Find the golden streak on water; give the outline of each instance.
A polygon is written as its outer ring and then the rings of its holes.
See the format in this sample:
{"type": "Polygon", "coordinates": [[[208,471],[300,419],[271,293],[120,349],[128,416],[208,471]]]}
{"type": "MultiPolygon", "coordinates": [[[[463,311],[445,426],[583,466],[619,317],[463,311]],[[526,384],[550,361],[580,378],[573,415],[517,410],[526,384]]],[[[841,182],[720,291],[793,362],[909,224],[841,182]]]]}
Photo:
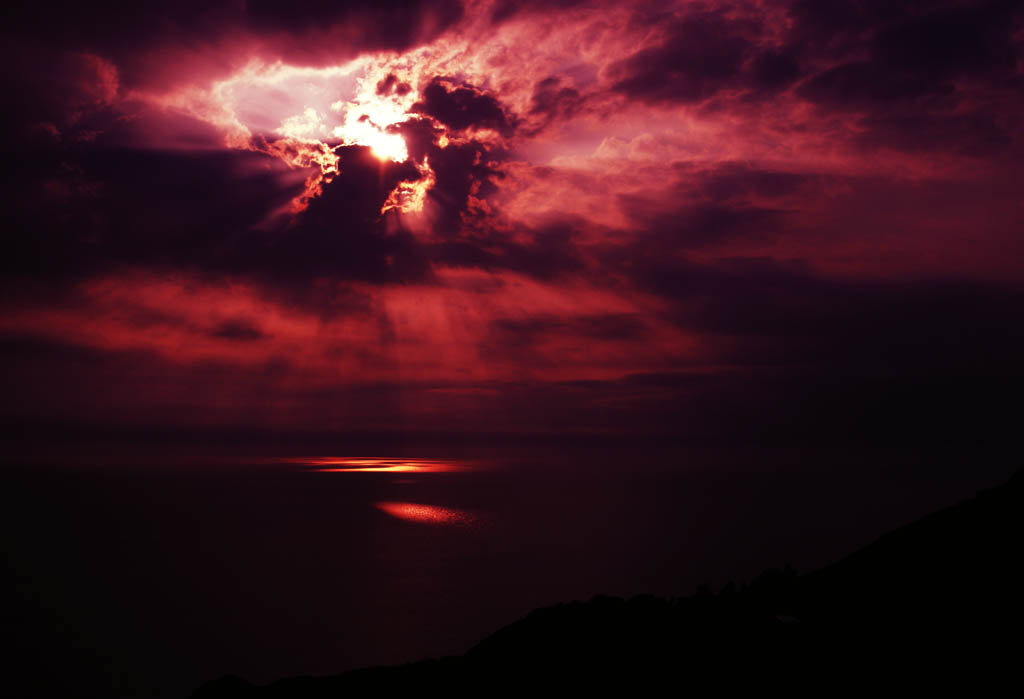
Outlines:
{"type": "MultiPolygon", "coordinates": [[[[411,473],[416,474],[463,471],[481,463],[461,460],[388,458],[376,457],[310,457],[288,459],[289,462],[309,466],[312,472],[347,473],[411,473]]],[[[486,520],[467,510],[409,502],[380,501],[372,503],[374,507],[391,516],[408,521],[425,524],[473,527],[485,524],[486,520]]],[[[411,482],[406,480],[394,482],[411,482]]]]}
{"type": "Polygon", "coordinates": [[[458,471],[467,469],[467,463],[437,459],[408,459],[369,457],[313,457],[291,459],[290,462],[313,466],[312,471],[342,473],[346,472],[363,473],[433,473],[458,471]]]}
{"type": "Polygon", "coordinates": [[[427,524],[473,526],[478,523],[478,518],[468,511],[456,509],[422,504],[403,502],[375,502],[374,506],[384,512],[396,518],[427,524]]]}

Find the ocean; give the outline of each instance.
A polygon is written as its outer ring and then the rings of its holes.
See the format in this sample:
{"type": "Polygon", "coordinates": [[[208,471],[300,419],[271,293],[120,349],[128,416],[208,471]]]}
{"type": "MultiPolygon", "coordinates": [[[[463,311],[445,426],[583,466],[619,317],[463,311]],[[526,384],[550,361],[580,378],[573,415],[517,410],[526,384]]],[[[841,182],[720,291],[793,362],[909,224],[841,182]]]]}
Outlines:
{"type": "Polygon", "coordinates": [[[689,595],[700,585],[749,580],[765,569],[790,564],[802,571],[825,565],[897,526],[1004,480],[1017,466],[1014,454],[973,450],[939,454],[916,450],[605,449],[521,447],[504,456],[430,453],[206,455],[183,451],[115,458],[10,461],[3,469],[5,624],[13,646],[8,655],[27,696],[184,697],[204,682],[231,673],[261,684],[285,676],[334,674],[346,669],[461,653],[490,633],[541,606],[605,595],[689,595]]]}

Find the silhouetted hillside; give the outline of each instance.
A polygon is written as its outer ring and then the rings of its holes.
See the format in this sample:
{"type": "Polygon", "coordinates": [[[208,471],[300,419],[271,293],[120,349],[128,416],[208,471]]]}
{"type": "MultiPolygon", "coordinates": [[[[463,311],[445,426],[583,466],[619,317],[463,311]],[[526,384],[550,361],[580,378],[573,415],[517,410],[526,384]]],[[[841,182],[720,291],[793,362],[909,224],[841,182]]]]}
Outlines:
{"type": "Polygon", "coordinates": [[[666,685],[673,691],[774,690],[832,695],[851,689],[911,691],[925,687],[976,689],[1003,681],[1017,682],[1015,671],[1020,664],[1022,620],[1021,525],[1024,518],[1024,470],[1005,484],[896,530],[837,563],[803,576],[788,569],[767,571],[746,586],[728,585],[716,595],[704,588],[692,597],[670,600],[639,596],[627,601],[606,596],[538,610],[493,634],[461,657],[352,671],[334,677],[285,679],[260,688],[237,678],[224,678],[206,685],[193,694],[196,699],[226,699],[230,697],[329,697],[405,691],[487,695],[517,689],[534,693],[616,688],[634,692],[666,685]]]}

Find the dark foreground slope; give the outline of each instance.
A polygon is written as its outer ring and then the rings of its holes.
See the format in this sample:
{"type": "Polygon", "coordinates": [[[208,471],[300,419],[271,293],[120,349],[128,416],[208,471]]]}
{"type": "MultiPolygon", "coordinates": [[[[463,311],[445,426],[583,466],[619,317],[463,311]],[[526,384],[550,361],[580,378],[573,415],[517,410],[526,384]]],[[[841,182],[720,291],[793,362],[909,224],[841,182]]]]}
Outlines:
{"type": "Polygon", "coordinates": [[[539,610],[487,638],[463,656],[348,672],[334,677],[286,679],[258,688],[234,677],[206,684],[193,695],[197,698],[260,697],[328,697],[381,693],[439,691],[448,694],[484,694],[516,689],[546,692],[616,687],[633,690],[669,685],[680,690],[782,690],[833,694],[850,689],[919,689],[923,687],[974,690],[1007,682],[1019,687],[1024,629],[1021,531],[1024,518],[1024,470],[1006,484],[980,493],[974,499],[938,512],[888,534],[845,559],[822,570],[799,576],[788,570],[770,570],[742,589],[729,585],[716,595],[706,590],[676,601],[641,596],[627,601],[606,597],[539,610]]]}

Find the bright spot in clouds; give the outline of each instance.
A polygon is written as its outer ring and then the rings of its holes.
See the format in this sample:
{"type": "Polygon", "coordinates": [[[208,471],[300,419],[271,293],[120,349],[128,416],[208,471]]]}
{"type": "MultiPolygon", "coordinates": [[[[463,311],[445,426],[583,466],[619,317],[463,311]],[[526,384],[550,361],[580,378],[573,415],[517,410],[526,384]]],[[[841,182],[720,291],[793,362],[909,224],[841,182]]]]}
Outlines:
{"type": "MultiPolygon", "coordinates": [[[[318,68],[290,66],[279,62],[268,65],[255,61],[228,78],[214,83],[207,89],[192,86],[167,95],[145,97],[164,106],[182,111],[213,125],[223,132],[225,145],[232,148],[260,151],[280,158],[293,167],[319,167],[320,173],[309,178],[305,192],[294,202],[293,209],[301,210],[344,165],[339,163],[337,151],[340,146],[365,146],[381,161],[406,162],[409,157],[404,138],[392,128],[409,119],[411,109],[420,96],[414,88],[380,94],[377,85],[386,73],[367,56],[342,65],[318,68]]],[[[402,183],[384,209],[421,210],[425,187],[402,183]]],[[[433,180],[429,165],[416,166],[432,185],[433,180]]]]}
{"type": "Polygon", "coordinates": [[[368,146],[375,155],[382,160],[391,160],[395,162],[403,162],[409,158],[404,140],[399,134],[385,131],[368,117],[364,115],[353,122],[334,128],[334,135],[342,139],[346,145],[359,145],[368,146]]]}
{"type": "Polygon", "coordinates": [[[331,110],[343,116],[343,123],[333,128],[331,135],[348,145],[368,145],[377,157],[403,163],[408,157],[404,139],[398,134],[388,130],[392,126],[404,122],[410,118],[409,111],[419,96],[413,89],[401,95],[395,94],[379,95],[374,81],[364,80],[364,86],[355,99],[348,102],[339,100],[331,104],[331,110]]]}

